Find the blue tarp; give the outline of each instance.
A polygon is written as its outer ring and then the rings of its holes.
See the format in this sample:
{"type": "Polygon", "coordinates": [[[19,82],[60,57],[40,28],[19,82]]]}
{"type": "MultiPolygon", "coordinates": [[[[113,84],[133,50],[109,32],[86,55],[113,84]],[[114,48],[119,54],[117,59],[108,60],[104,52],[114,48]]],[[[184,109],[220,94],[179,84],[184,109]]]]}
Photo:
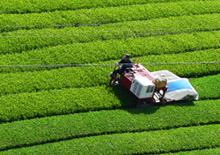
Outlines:
{"type": "Polygon", "coordinates": [[[178,79],[180,80],[172,81],[168,82],[167,84],[168,88],[167,93],[170,92],[183,89],[191,89],[192,91],[192,88],[189,83],[188,80],[184,79],[178,79]]]}

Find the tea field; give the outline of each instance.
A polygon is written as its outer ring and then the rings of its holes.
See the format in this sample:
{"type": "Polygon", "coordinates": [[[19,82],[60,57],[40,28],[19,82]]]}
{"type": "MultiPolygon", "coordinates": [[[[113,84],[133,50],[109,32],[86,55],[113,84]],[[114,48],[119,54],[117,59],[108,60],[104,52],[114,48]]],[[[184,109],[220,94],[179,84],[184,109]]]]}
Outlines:
{"type": "Polygon", "coordinates": [[[53,1],[47,0],[6,0],[0,2],[0,151],[0,155],[39,154],[125,154],[220,154],[220,4],[220,0],[57,0],[53,1]],[[136,109],[136,98],[120,86],[108,86],[109,75],[114,68],[114,63],[120,60],[125,53],[129,53],[133,59],[138,58],[149,71],[168,70],[182,77],[186,77],[199,94],[199,101],[185,102],[179,102],[165,106],[152,106],[136,109]]]}

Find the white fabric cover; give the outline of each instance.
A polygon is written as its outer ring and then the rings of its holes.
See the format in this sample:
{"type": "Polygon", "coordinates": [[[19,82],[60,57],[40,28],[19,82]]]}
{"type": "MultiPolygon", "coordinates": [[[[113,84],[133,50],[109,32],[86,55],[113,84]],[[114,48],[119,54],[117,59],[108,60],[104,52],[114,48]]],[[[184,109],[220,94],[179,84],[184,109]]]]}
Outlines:
{"type": "Polygon", "coordinates": [[[165,95],[165,98],[168,100],[172,101],[189,100],[198,100],[199,98],[199,96],[195,89],[193,88],[188,79],[184,78],[181,78],[177,76],[171,72],[164,70],[162,71],[151,72],[155,79],[157,78],[161,80],[162,79],[167,79],[168,82],[167,83],[168,89],[165,95]]]}

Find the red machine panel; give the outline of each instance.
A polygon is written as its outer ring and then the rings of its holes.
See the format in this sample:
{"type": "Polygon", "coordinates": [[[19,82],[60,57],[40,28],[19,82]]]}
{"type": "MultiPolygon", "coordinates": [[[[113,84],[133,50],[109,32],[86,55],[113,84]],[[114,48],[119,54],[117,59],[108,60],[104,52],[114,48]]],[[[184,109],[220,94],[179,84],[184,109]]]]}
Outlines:
{"type": "MultiPolygon", "coordinates": [[[[154,79],[150,72],[140,64],[135,64],[131,69],[132,72],[136,74],[138,74],[142,76],[147,77],[149,80],[153,80],[154,79]]],[[[123,74],[122,75],[120,80],[120,84],[124,86],[126,89],[130,90],[131,84],[134,78],[134,74],[129,73],[125,73],[123,74]]]]}
{"type": "MultiPolygon", "coordinates": [[[[148,70],[140,64],[135,64],[131,69],[130,67],[130,71],[131,72],[122,74],[120,80],[120,84],[124,87],[129,91],[131,92],[130,89],[133,81],[135,77],[135,75],[139,75],[145,77],[151,81],[155,80],[154,79],[154,78],[148,70]]],[[[147,101],[151,103],[155,103],[156,101],[156,100],[161,102],[161,103],[166,100],[164,100],[164,96],[167,90],[167,87],[166,86],[159,88],[160,87],[155,88],[154,92],[152,96],[148,98],[141,98],[143,99],[138,98],[138,105],[140,105],[142,101],[147,101]]],[[[168,103],[167,101],[166,103],[168,103]]]]}

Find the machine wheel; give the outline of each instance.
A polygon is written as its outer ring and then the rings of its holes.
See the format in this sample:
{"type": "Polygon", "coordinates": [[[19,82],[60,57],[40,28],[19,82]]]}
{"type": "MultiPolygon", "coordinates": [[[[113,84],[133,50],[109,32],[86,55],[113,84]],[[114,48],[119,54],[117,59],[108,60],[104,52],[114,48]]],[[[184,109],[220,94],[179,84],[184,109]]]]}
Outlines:
{"type": "Polygon", "coordinates": [[[151,104],[145,101],[141,101],[141,103],[139,105],[138,103],[136,107],[139,108],[150,106],[151,106],[151,104]]]}
{"type": "Polygon", "coordinates": [[[115,80],[115,78],[111,78],[109,84],[110,85],[118,85],[119,83],[119,79],[116,78],[115,80]]]}
{"type": "Polygon", "coordinates": [[[113,85],[114,81],[114,79],[112,77],[109,82],[109,85],[113,85]]]}
{"type": "Polygon", "coordinates": [[[167,101],[163,99],[161,103],[162,106],[165,106],[167,102],[167,101]]]}

